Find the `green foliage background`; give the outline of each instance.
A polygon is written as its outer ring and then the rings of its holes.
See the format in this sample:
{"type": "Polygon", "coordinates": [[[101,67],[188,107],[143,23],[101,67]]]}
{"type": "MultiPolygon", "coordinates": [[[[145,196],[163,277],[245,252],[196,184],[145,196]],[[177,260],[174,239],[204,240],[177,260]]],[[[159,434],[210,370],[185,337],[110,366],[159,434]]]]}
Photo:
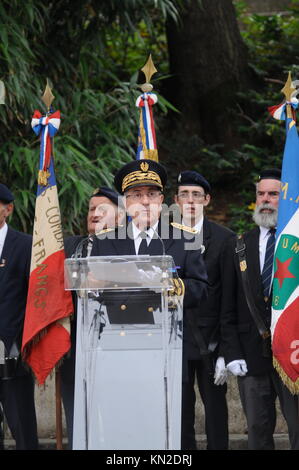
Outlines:
{"type": "Polygon", "coordinates": [[[248,14],[247,1],[238,1],[234,2],[238,12],[242,36],[249,50],[250,62],[251,66],[261,78],[263,85],[261,90],[244,90],[243,97],[250,103],[254,105],[253,110],[249,115],[244,108],[239,110],[240,123],[236,131],[241,137],[243,144],[228,155],[228,160],[232,157],[235,162],[234,173],[238,179],[232,178],[236,189],[237,201],[230,204],[230,218],[229,225],[238,232],[249,229],[254,225],[251,219],[252,211],[248,209],[249,205],[255,201],[255,188],[252,182],[256,181],[261,169],[267,167],[281,167],[285,138],[285,129],[284,122],[273,119],[268,112],[268,107],[280,104],[285,97],[281,92],[290,70],[293,80],[298,79],[299,15],[299,0],[292,0],[286,13],[272,15],[248,14]]]}
{"type": "MultiPolygon", "coordinates": [[[[50,79],[55,97],[53,105],[62,112],[62,124],[55,140],[55,165],[64,230],[68,233],[84,233],[87,202],[92,190],[99,185],[112,184],[114,172],[119,166],[134,157],[136,148],[138,113],[134,103],[138,93],[137,82],[144,81],[137,73],[151,51],[161,79],[166,77],[168,72],[167,45],[165,35],[165,19],[169,14],[178,19],[181,2],[173,0],[131,0],[115,1],[59,0],[46,4],[40,0],[29,0],[25,2],[3,0],[0,4],[0,79],[4,81],[7,91],[6,104],[0,106],[0,181],[11,187],[17,198],[12,224],[17,228],[28,232],[32,231],[39,150],[39,143],[30,126],[33,109],[45,110],[40,98],[45,88],[46,78],[50,79]]],[[[298,76],[299,22],[299,1],[293,0],[288,15],[248,15],[246,1],[235,1],[244,40],[249,48],[251,66],[261,79],[262,87],[258,90],[244,90],[240,95],[240,103],[248,102],[248,107],[234,103],[237,119],[235,147],[224,153],[222,146],[207,146],[198,135],[189,140],[189,152],[192,168],[204,173],[216,189],[224,191],[231,204],[228,224],[237,231],[251,227],[251,214],[247,207],[254,199],[253,181],[262,167],[280,165],[284,141],[284,124],[271,119],[266,107],[282,102],[281,90],[290,69],[294,80],[298,76]]],[[[180,147],[172,148],[163,132],[163,121],[171,104],[159,97],[159,107],[154,110],[159,142],[173,158],[176,172],[180,169],[180,147]]],[[[155,91],[159,88],[154,79],[155,91]]]]}
{"type": "MultiPolygon", "coordinates": [[[[38,0],[30,0],[25,2],[4,0],[0,4],[0,77],[5,84],[7,93],[5,106],[0,106],[0,119],[2,131],[0,135],[0,180],[12,189],[16,197],[15,212],[12,223],[15,227],[28,232],[32,231],[36,186],[36,179],[39,157],[39,140],[34,134],[30,125],[34,108],[45,112],[45,105],[40,101],[46,85],[46,78],[50,79],[55,99],[52,106],[61,111],[62,119],[60,129],[55,140],[55,169],[59,192],[63,226],[66,232],[84,232],[87,202],[95,187],[112,184],[114,171],[122,164],[134,157],[137,141],[137,124],[138,114],[134,104],[138,93],[136,72],[144,65],[150,43],[157,60],[164,62],[162,42],[159,38],[159,28],[152,34],[153,19],[177,14],[172,1],[148,1],[132,0],[100,2],[65,0],[48,3],[38,0]]],[[[160,100],[160,107],[165,113],[165,101],[160,100]]]]}

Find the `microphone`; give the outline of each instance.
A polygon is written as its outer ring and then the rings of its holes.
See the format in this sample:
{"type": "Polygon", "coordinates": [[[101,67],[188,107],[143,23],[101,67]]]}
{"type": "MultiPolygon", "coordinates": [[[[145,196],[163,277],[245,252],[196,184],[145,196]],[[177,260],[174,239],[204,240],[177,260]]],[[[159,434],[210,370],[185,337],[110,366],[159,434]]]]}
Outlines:
{"type": "Polygon", "coordinates": [[[163,240],[159,234],[156,230],[152,228],[152,229],[154,233],[161,243],[163,252],[163,256],[167,255],[166,254],[164,241],[163,240]]]}
{"type": "Polygon", "coordinates": [[[162,278],[164,279],[168,279],[169,276],[168,269],[167,265],[165,265],[165,258],[166,254],[165,245],[163,240],[159,234],[156,230],[152,228],[154,233],[161,243],[163,252],[162,265],[162,278]]]}
{"type": "Polygon", "coordinates": [[[93,240],[94,235],[90,235],[87,237],[83,238],[77,246],[75,251],[71,258],[73,258],[77,259],[78,258],[82,258],[83,253],[83,249],[85,246],[86,244],[86,249],[90,240],[93,240]]]}
{"type": "Polygon", "coordinates": [[[90,238],[90,236],[83,238],[78,244],[75,250],[75,251],[71,257],[73,259],[73,263],[71,265],[71,278],[75,288],[79,288],[81,279],[81,274],[84,270],[85,274],[87,274],[86,270],[87,268],[86,264],[79,261],[85,257],[81,256],[83,255],[83,251],[84,247],[88,245],[90,238]]]}

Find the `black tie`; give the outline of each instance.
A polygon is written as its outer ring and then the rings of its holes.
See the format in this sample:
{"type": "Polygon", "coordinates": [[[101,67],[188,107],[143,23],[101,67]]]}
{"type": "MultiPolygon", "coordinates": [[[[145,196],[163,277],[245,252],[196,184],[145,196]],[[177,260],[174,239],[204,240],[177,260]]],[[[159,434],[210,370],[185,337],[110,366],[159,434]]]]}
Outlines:
{"type": "Polygon", "coordinates": [[[91,236],[89,236],[88,239],[86,239],[82,249],[82,257],[85,257],[90,256],[91,251],[92,249],[93,241],[93,237],[91,236]]]}
{"type": "Polygon", "coordinates": [[[275,231],[277,231],[273,228],[268,231],[269,235],[266,247],[265,259],[262,274],[262,280],[264,295],[265,297],[269,297],[271,280],[272,276],[273,263],[275,243],[275,231]]]}
{"type": "Polygon", "coordinates": [[[142,240],[139,247],[138,254],[138,255],[142,255],[149,254],[147,240],[148,234],[145,232],[141,232],[139,236],[143,239],[142,240]]]}

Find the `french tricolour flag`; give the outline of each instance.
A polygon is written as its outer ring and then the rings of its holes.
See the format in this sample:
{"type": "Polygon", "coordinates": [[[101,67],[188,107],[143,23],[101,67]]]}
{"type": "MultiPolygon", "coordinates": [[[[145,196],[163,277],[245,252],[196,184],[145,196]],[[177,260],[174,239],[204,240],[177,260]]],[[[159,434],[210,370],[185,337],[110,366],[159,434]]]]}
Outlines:
{"type": "Polygon", "coordinates": [[[59,123],[48,118],[43,118],[35,114],[33,118],[39,120],[33,122],[34,131],[41,137],[40,171],[48,171],[48,181],[46,186],[38,184],[35,212],[35,218],[33,232],[33,240],[30,277],[22,345],[22,351],[24,359],[32,369],[39,384],[43,384],[49,374],[70,348],[69,318],[73,311],[73,305],[70,291],[64,291],[64,262],[65,256],[60,212],[53,160],[51,153],[51,140],[54,133],[52,126],[58,129],[59,123]]]}

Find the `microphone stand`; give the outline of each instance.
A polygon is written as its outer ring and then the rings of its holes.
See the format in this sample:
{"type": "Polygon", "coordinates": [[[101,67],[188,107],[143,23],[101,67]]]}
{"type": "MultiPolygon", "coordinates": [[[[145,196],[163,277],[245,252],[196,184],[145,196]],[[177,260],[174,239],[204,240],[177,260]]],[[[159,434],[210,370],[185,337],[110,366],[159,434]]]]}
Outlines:
{"type": "Polygon", "coordinates": [[[164,286],[162,289],[162,342],[164,354],[164,370],[163,377],[164,385],[165,407],[165,449],[169,449],[169,436],[170,432],[169,417],[169,403],[168,396],[169,392],[168,381],[168,319],[168,293],[167,288],[169,285],[168,281],[169,277],[169,274],[167,266],[165,262],[165,258],[166,254],[165,245],[163,240],[156,230],[153,229],[154,233],[161,243],[163,252],[162,257],[162,282],[164,286]]]}

